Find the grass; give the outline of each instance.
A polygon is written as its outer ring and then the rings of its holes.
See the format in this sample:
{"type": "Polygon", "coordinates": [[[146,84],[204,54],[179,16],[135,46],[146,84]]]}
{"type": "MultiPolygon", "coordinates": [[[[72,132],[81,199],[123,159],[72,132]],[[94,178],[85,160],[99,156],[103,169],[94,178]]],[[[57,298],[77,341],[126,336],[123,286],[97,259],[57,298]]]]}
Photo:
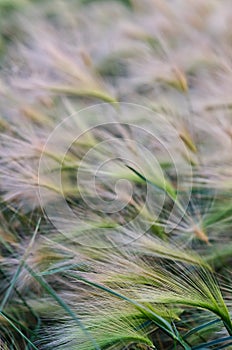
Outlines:
{"type": "Polygon", "coordinates": [[[0,82],[0,349],[17,349],[127,350],[209,350],[232,349],[231,256],[232,211],[231,206],[231,145],[231,37],[229,29],[232,12],[228,1],[174,1],[169,3],[158,0],[134,1],[55,1],[0,1],[0,65],[2,73],[0,82]]]}

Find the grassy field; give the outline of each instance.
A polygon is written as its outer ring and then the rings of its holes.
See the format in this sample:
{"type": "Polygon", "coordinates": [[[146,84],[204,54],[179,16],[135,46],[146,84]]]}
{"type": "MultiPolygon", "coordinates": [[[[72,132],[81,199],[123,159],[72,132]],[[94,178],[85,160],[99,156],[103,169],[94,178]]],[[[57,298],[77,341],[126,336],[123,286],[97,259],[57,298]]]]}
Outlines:
{"type": "Polygon", "coordinates": [[[231,29],[232,9],[230,0],[113,0],[33,0],[0,0],[0,349],[138,350],[207,350],[232,349],[232,284],[231,280],[232,244],[232,97],[232,33],[231,29]]]}

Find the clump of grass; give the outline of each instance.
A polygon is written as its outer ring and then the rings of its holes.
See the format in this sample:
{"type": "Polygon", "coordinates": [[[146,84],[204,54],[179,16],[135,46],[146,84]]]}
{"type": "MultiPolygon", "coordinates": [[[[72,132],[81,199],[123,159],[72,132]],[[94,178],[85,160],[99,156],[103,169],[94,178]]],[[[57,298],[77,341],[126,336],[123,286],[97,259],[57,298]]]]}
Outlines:
{"type": "Polygon", "coordinates": [[[193,350],[232,348],[231,297],[231,242],[232,214],[230,192],[232,187],[231,150],[231,35],[228,29],[232,13],[229,2],[175,1],[167,3],[158,0],[134,1],[57,1],[56,5],[47,1],[5,1],[0,2],[0,43],[2,75],[0,85],[0,243],[0,349],[63,349],[67,347],[74,350],[178,349],[193,350]],[[103,108],[109,110],[107,124],[98,126],[100,107],[84,109],[55,139],[49,138],[55,129],[67,116],[99,102],[106,102],[103,108]],[[60,230],[54,227],[41,208],[41,192],[43,196],[43,205],[51,211],[53,221],[60,230]],[[139,111],[131,105],[119,105],[117,101],[138,103],[150,109],[139,111]],[[67,214],[59,204],[61,193],[70,210],[67,214]],[[109,210],[116,200],[119,207],[118,211],[109,210]],[[83,176],[76,187],[76,172],[83,176]],[[125,182],[129,181],[133,190],[132,196],[125,182]],[[95,188],[89,181],[96,176],[95,188]],[[115,183],[125,183],[118,189],[115,183]]]}

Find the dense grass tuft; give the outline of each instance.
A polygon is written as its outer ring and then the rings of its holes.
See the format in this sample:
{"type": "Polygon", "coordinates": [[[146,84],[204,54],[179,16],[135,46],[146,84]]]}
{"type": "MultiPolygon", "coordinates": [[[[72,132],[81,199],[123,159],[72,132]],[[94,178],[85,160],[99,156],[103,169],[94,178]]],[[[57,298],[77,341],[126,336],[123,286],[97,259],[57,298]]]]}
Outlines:
{"type": "Polygon", "coordinates": [[[97,0],[67,1],[0,0],[0,187],[0,349],[11,350],[25,349],[120,350],[175,350],[232,349],[231,256],[232,205],[231,196],[232,187],[231,66],[231,30],[232,9],[229,1],[176,0],[172,1],[148,0],[101,1],[97,0]]]}

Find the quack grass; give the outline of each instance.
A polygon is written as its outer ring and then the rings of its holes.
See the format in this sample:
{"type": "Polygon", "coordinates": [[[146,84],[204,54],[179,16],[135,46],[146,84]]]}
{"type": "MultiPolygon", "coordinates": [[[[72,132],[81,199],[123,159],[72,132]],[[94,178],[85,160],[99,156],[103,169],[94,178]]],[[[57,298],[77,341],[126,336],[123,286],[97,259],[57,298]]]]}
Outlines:
{"type": "Polygon", "coordinates": [[[134,1],[57,1],[56,6],[46,1],[0,1],[0,19],[7,14],[10,22],[2,21],[0,41],[3,45],[0,61],[3,72],[1,83],[3,93],[0,97],[0,186],[1,207],[0,220],[0,349],[27,349],[120,350],[180,349],[191,350],[207,350],[232,349],[231,294],[231,243],[232,215],[230,194],[231,188],[231,66],[231,36],[228,29],[232,15],[230,3],[226,0],[204,4],[200,0],[185,2],[180,0],[165,4],[158,0],[134,1]],[[107,125],[84,132],[91,121],[99,117],[90,108],[83,118],[78,118],[56,139],[45,147],[46,141],[56,127],[64,121],[64,117],[98,102],[107,102],[112,109],[107,125]],[[56,208],[53,218],[62,230],[55,228],[44,214],[38,195],[38,189],[46,192],[46,205],[56,208]],[[146,113],[118,105],[116,101],[138,103],[156,112],[146,117],[146,113]],[[60,194],[78,220],[74,220],[59,206],[60,194]],[[103,209],[116,201],[127,205],[120,210],[108,212],[103,209]],[[130,182],[133,190],[132,196],[129,187],[116,186],[121,180],[130,182]],[[147,146],[156,159],[142,151],[141,144],[147,146]],[[117,113],[123,115],[122,123],[115,127],[117,113]],[[45,160],[45,167],[38,173],[42,153],[45,160]],[[97,181],[94,189],[89,182],[90,176],[95,176],[97,181]],[[79,170],[84,176],[77,186],[76,175],[79,170]],[[104,144],[104,140],[113,140],[112,144],[104,144]],[[157,138],[150,136],[155,129],[157,138]],[[76,140],[76,132],[83,135],[76,140]],[[146,202],[147,188],[150,200],[146,202]],[[128,127],[133,123],[140,128],[128,127]],[[215,51],[215,36],[218,47],[215,51]]]}

